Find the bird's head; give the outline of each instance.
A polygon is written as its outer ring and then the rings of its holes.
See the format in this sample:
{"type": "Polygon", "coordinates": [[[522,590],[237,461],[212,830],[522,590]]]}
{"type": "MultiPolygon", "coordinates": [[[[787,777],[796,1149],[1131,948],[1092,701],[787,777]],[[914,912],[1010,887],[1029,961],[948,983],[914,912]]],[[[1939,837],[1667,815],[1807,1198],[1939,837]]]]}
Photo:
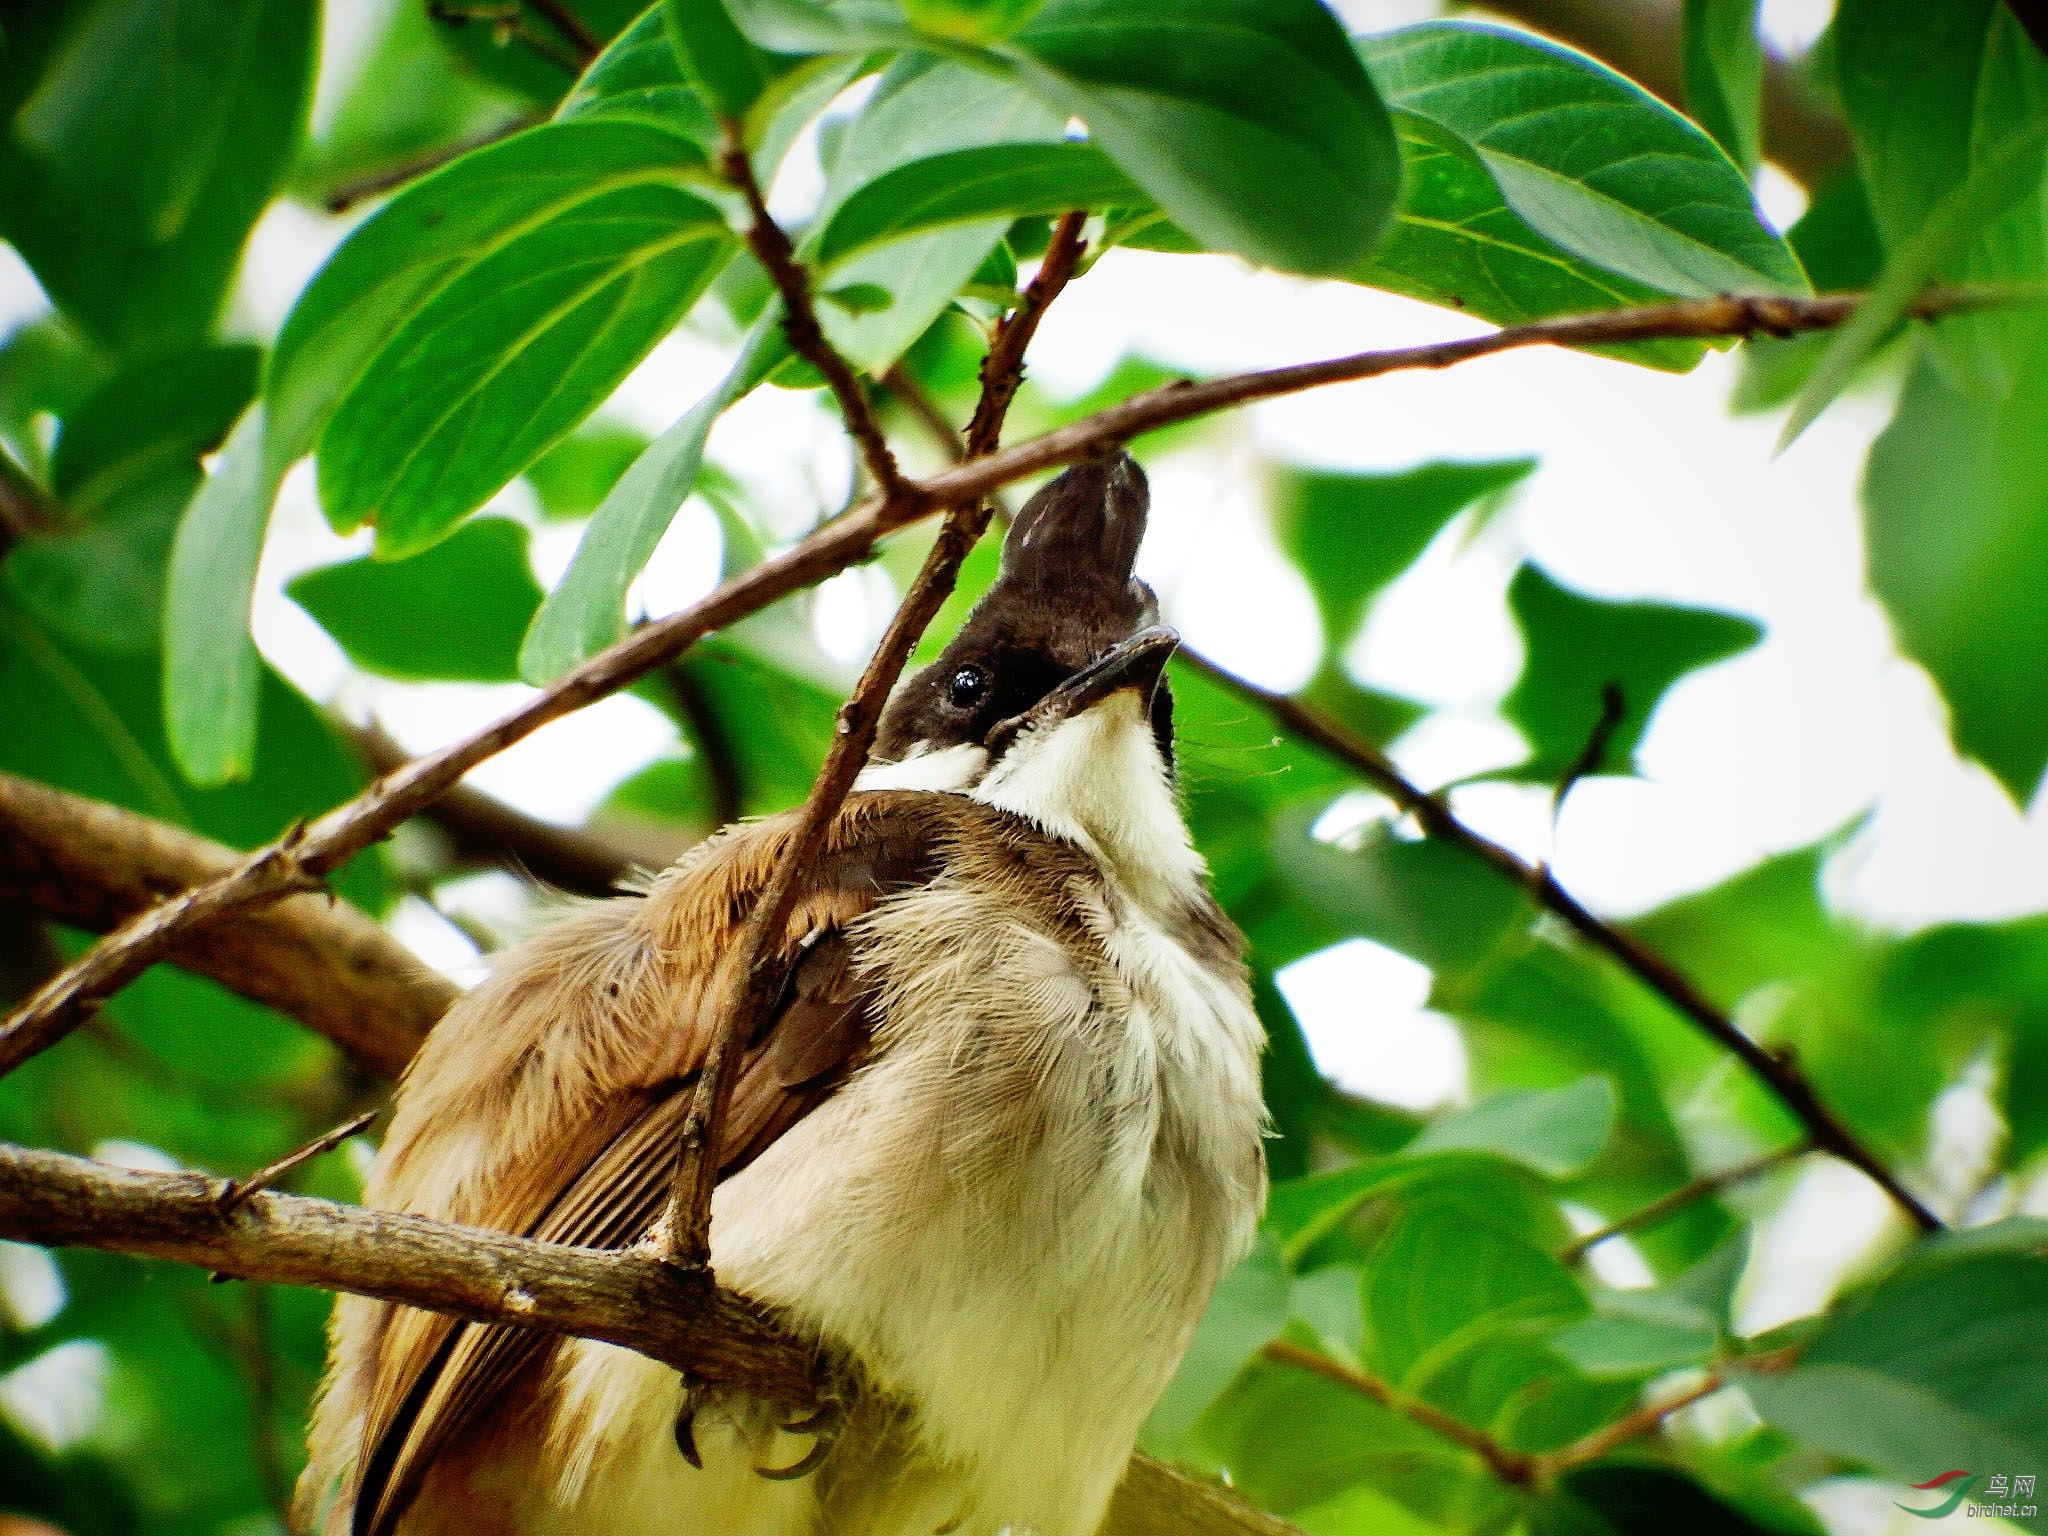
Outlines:
{"type": "Polygon", "coordinates": [[[1144,473],[1127,454],[1116,452],[1076,464],[1037,493],[1018,516],[1006,537],[999,575],[940,658],[902,683],[889,703],[859,788],[921,788],[964,793],[1022,814],[1059,834],[1088,844],[1138,884],[1195,867],[1175,797],[1171,694],[1163,670],[1179,639],[1159,624],[1156,597],[1132,572],[1150,504],[1144,473]]]}

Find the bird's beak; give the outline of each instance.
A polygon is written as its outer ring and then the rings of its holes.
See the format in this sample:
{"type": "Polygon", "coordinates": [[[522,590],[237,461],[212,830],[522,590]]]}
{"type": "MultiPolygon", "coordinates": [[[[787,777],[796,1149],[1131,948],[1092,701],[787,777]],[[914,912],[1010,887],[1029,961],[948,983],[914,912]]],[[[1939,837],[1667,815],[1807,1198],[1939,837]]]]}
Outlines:
{"type": "Polygon", "coordinates": [[[1128,690],[1138,693],[1141,706],[1148,709],[1166,664],[1179,645],[1178,633],[1166,626],[1151,626],[1128,638],[1089,666],[1060,684],[1026,711],[1000,722],[989,735],[987,746],[997,756],[1020,732],[1038,727],[1049,726],[1074,717],[1115,694],[1128,690]]]}

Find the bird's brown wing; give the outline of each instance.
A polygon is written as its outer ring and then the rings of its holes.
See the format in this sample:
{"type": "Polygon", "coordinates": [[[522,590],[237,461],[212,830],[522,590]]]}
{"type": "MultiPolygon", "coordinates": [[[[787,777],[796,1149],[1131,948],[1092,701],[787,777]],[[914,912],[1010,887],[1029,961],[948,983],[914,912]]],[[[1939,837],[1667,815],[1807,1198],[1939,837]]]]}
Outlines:
{"type": "MultiPolygon", "coordinates": [[[[744,1054],[719,1146],[721,1179],[743,1167],[832,1092],[860,1062],[872,1036],[871,983],[857,967],[846,929],[885,895],[932,879],[951,815],[929,795],[861,795],[843,814],[791,917],[783,952],[793,963],[781,999],[744,1054]]],[[[557,1341],[549,1335],[393,1308],[381,1337],[376,1384],[369,1404],[352,1523],[355,1536],[389,1536],[440,1452],[484,1415],[557,1341]]],[[[547,1138],[562,1154],[552,1192],[525,1171],[507,1179],[501,1218],[533,1211],[519,1226],[486,1218],[483,1223],[561,1243],[597,1247],[627,1247],[647,1234],[664,1209],[709,1027],[677,1018],[685,1043],[660,1080],[613,1093],[547,1138]],[[596,1148],[575,1166],[575,1148],[596,1148]]],[[[688,953],[715,956],[727,951],[789,828],[769,822],[728,834],[723,854],[689,864],[671,889],[657,884],[641,917],[657,933],[664,923],[724,930],[692,935],[688,953]]]]}

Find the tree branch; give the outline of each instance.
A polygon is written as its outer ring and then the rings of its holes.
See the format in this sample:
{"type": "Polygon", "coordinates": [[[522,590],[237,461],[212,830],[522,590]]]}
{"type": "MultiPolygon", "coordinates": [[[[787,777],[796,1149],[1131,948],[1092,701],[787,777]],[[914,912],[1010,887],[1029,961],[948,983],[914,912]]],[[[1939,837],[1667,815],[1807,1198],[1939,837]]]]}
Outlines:
{"type": "Polygon", "coordinates": [[[727,122],[720,157],[721,174],[745,199],[752,220],[746,234],[748,245],[767,272],[783,303],[783,327],[793,350],[821,373],[840,407],[848,431],[877,490],[887,497],[899,494],[907,485],[875,417],[862,385],[850,365],[826,340],[813,304],[808,273],[797,258],[792,243],[769,212],[738,124],[727,122]]]}
{"type": "MultiPolygon", "coordinates": [[[[242,921],[181,937],[164,957],[302,1021],[383,1074],[395,1077],[457,990],[354,908],[309,894],[245,914],[242,921]]],[[[202,884],[236,867],[240,853],[172,825],[7,774],[0,774],[0,904],[20,905],[51,921],[102,933],[175,892],[202,884]]]]}
{"type": "MultiPolygon", "coordinates": [[[[660,1227],[662,1250],[677,1263],[698,1268],[708,1263],[710,1211],[718,1160],[712,1155],[731,1095],[730,1056],[756,1030],[780,992],[784,974],[777,957],[785,924],[828,831],[870,752],[888,694],[925,630],[955,586],[961,564],[987,527],[992,508],[982,499],[953,508],[837,721],[837,732],[778,864],[747,918],[718,1008],[719,1027],[709,1048],[684,1130],[670,1201],[660,1227]]],[[[1005,413],[1022,373],[1024,353],[1046,308],[1063,289],[1082,251],[1083,213],[1064,215],[1036,276],[1017,307],[1000,324],[981,369],[982,390],[969,437],[969,452],[985,455],[995,449],[1005,413]]]]}
{"type": "MultiPolygon", "coordinates": [[[[28,999],[0,1029],[0,1076],[63,1037],[99,1002],[174,948],[187,933],[239,908],[274,900],[329,872],[449,790],[472,768],[548,723],[632,683],[704,636],[867,557],[881,538],[936,511],[982,497],[1013,481],[1064,464],[1155,429],[1261,399],[1413,369],[1440,368],[1500,352],[1536,345],[1588,346],[1660,338],[1787,334],[1838,326],[1856,309],[1858,295],[1809,299],[1727,297],[1553,319],[1450,342],[1375,352],[1155,389],[1047,434],[876,496],[789,548],[751,567],[696,604],[637,630],[576,668],[492,725],[398,769],[305,829],[251,854],[235,868],[131,921],[28,999]]],[[[1915,309],[1922,317],[1988,303],[1985,294],[1931,293],[1915,309]]]]}
{"type": "Polygon", "coordinates": [[[1877,1183],[1922,1231],[1940,1230],[1942,1222],[1892,1174],[1821,1099],[1789,1054],[1773,1051],[1750,1038],[1674,966],[1629,931],[1596,916],[1560,885],[1547,867],[1530,863],[1462,822],[1443,800],[1420,789],[1376,748],[1294,698],[1264,688],[1192,655],[1188,661],[1234,693],[1259,706],[1288,730],[1354,771],[1415,819],[1429,835],[1462,848],[1523,889],[1594,948],[1610,957],[1694,1026],[1736,1058],[1807,1131],[1812,1146],[1846,1161],[1877,1183]]]}

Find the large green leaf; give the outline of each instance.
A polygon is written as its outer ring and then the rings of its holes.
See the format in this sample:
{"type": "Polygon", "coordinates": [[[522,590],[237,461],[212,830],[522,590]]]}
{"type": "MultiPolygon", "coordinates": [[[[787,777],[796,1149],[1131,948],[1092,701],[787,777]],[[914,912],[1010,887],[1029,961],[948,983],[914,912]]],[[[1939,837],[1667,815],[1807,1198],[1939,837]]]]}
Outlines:
{"type": "Polygon", "coordinates": [[[1399,160],[1386,110],[1329,11],[1310,0],[1050,0],[1006,48],[1027,82],[1058,110],[1081,117],[1095,142],[1184,229],[1208,246],[1286,270],[1334,276],[1363,259],[1383,236],[1399,187],[1399,160]]]}
{"type": "MultiPolygon", "coordinates": [[[[605,187],[602,175],[591,175],[584,190],[536,224],[471,255],[463,271],[401,324],[336,410],[319,442],[321,498],[331,520],[342,530],[375,523],[380,553],[393,558],[422,549],[444,535],[602,401],[700,294],[735,246],[716,208],[668,179],[637,178],[605,187]]],[[[532,137],[640,132],[621,123],[566,124],[534,129],[532,137]]],[[[638,149],[672,153],[677,140],[652,138],[638,149]]],[[[556,153],[576,157],[582,147],[557,141],[556,153]]]]}
{"type": "Polygon", "coordinates": [[[1605,1146],[1614,1126],[1618,1098],[1611,1080],[1593,1075],[1556,1091],[1512,1090],[1498,1094],[1427,1126],[1405,1152],[1411,1154],[1453,1150],[1482,1150],[1509,1157],[1553,1178],[1569,1178],[1584,1170],[1605,1146]]]}
{"type": "Polygon", "coordinates": [[[1614,275],[1675,296],[1708,296],[1726,291],[1803,293],[1806,279],[1785,243],[1761,222],[1742,172],[1698,129],[1627,80],[1570,49],[1515,31],[1473,23],[1441,22],[1402,29],[1364,43],[1371,70],[1395,109],[1429,120],[1454,136],[1489,173],[1511,211],[1551,245],[1614,275]]]}
{"type": "Polygon", "coordinates": [[[1900,647],[1932,674],[1948,704],[1951,732],[1959,750],[1980,759],[2021,803],[2034,791],[2048,762],[2048,707],[2040,683],[2048,674],[2048,587],[2039,574],[2048,567],[2048,461],[2040,452],[2040,425],[2048,411],[2048,344],[2027,355],[2007,397],[1994,404],[1972,399],[1925,361],[1913,373],[1893,420],[1873,448],[1864,484],[1869,582],[1890,615],[1900,647]]]}
{"type": "Polygon", "coordinates": [[[2013,1250],[1982,1239],[1935,1251],[1846,1305],[1824,1323],[1789,1371],[1745,1376],[1743,1387],[1766,1420],[1808,1446],[1862,1463],[1901,1483],[1918,1483],[1951,1468],[2008,1474],[2048,1464],[2048,1418],[2042,1414],[2041,1383],[2048,1378],[2048,1261],[2040,1257],[2038,1230],[2019,1231],[2013,1250]]]}
{"type": "Polygon", "coordinates": [[[527,560],[525,528],[505,518],[487,517],[474,520],[433,548],[398,563],[363,558],[306,571],[291,581],[286,591],[334,637],[357,665],[383,675],[409,679],[508,681],[514,679],[520,642],[542,597],[527,560]]]}
{"type": "Polygon", "coordinates": [[[1556,584],[1534,566],[1525,566],[1510,585],[1509,601],[1528,650],[1522,676],[1503,709],[1531,745],[1530,757],[1513,771],[1517,777],[1551,781],[1573,767],[1590,774],[1631,772],[1635,749],[1657,701],[1680,675],[1749,647],[1761,634],[1752,622],[1731,616],[1652,603],[1612,603],[1585,597],[1556,584]],[[1581,760],[1598,735],[1603,746],[1595,761],[1581,760]]]}
{"type": "Polygon", "coordinates": [[[0,65],[0,232],[21,251],[60,310],[104,346],[137,352],[200,341],[213,326],[245,241],[297,143],[311,80],[316,11],[301,0],[97,0],[93,4],[9,6],[0,65]]]}

